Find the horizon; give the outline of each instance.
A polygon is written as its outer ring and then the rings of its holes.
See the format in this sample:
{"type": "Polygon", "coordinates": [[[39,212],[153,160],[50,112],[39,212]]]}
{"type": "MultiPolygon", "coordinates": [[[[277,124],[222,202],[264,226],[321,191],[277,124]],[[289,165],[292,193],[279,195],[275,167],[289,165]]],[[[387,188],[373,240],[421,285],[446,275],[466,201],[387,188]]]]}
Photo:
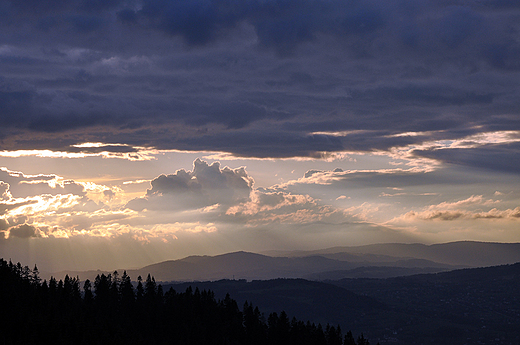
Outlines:
{"type": "Polygon", "coordinates": [[[103,2],[87,0],[33,1],[0,0],[0,257],[38,266],[45,271],[109,270],[118,267],[139,267],[194,255],[214,255],[232,252],[305,251],[335,247],[391,243],[435,244],[462,241],[519,243],[520,201],[520,50],[518,18],[520,5],[499,1],[368,1],[312,0],[235,2],[227,0],[192,1],[118,0],[103,2]]]}

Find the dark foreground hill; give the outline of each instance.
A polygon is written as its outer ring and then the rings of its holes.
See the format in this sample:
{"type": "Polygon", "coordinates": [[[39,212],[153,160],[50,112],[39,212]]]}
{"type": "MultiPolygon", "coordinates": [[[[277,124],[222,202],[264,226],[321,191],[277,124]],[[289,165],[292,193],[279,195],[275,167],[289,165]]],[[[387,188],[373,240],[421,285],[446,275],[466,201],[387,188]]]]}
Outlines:
{"type": "MultiPolygon", "coordinates": [[[[328,282],[347,289],[385,302],[391,310],[396,311],[399,318],[385,325],[390,327],[392,338],[398,339],[401,344],[413,344],[412,339],[423,339],[424,343],[449,344],[520,344],[520,295],[517,290],[520,285],[520,263],[482,268],[457,270],[448,272],[383,279],[346,279],[328,282]]],[[[376,331],[376,325],[373,326],[372,331],[376,331]]]]}
{"type": "Polygon", "coordinates": [[[373,298],[360,295],[340,287],[329,284],[301,279],[276,279],[274,280],[261,280],[249,282],[242,280],[223,280],[211,282],[197,282],[170,284],[165,284],[166,289],[172,287],[176,290],[183,291],[190,286],[196,287],[200,289],[209,289],[215,292],[216,296],[222,298],[228,293],[235,298],[240,305],[247,301],[252,302],[262,310],[268,313],[283,310],[289,315],[302,319],[324,324],[328,323],[337,324],[341,321],[343,327],[357,330],[362,328],[358,324],[360,320],[360,316],[369,314],[376,315],[387,309],[385,304],[373,298]]]}
{"type": "Polygon", "coordinates": [[[350,329],[355,333],[363,332],[370,340],[386,344],[520,344],[520,298],[517,290],[520,285],[520,263],[516,264],[483,268],[458,270],[434,274],[427,274],[385,279],[343,279],[338,281],[314,282],[298,279],[282,279],[250,282],[229,280],[175,284],[170,285],[182,291],[188,286],[214,290],[217,296],[223,296],[228,290],[239,302],[252,301],[267,313],[278,310],[285,310],[291,315],[317,322],[326,322],[350,329]],[[334,288],[332,284],[344,289],[334,288]]]}

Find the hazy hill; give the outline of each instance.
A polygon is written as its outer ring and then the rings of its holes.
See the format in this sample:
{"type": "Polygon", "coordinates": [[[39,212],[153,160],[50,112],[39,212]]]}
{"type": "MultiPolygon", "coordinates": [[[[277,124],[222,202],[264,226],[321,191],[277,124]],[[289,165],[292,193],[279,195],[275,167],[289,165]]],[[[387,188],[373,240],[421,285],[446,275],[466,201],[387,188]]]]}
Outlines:
{"type": "MultiPolygon", "coordinates": [[[[381,275],[374,275],[375,270],[365,276],[376,277],[382,277],[429,272],[437,272],[456,268],[458,267],[422,260],[413,262],[409,259],[404,261],[397,258],[392,262],[368,262],[364,261],[352,262],[332,259],[321,256],[291,257],[271,257],[258,254],[243,252],[237,252],[214,256],[191,256],[183,259],[167,261],[147,266],[137,270],[127,270],[128,274],[135,279],[139,276],[145,278],[149,274],[155,277],[156,281],[201,281],[227,279],[263,280],[281,278],[297,278],[312,277],[317,280],[332,278],[327,272],[347,272],[353,269],[365,266],[390,266],[403,265],[403,270],[390,270],[383,272],[385,268],[380,268],[381,275]],[[325,273],[321,278],[320,273],[325,273]]],[[[81,279],[93,279],[101,271],[91,271],[87,272],[61,272],[57,275],[62,276],[66,274],[73,276],[79,275],[81,279]]],[[[346,274],[333,277],[340,278],[351,277],[346,274]]]]}
{"type": "Polygon", "coordinates": [[[411,258],[422,259],[452,265],[458,265],[468,267],[480,267],[509,264],[517,262],[520,262],[520,243],[501,243],[466,241],[429,245],[421,244],[405,244],[399,243],[377,244],[361,246],[343,247],[336,247],[313,251],[275,251],[265,252],[265,255],[291,257],[303,257],[313,255],[318,255],[330,258],[343,258],[350,261],[355,261],[360,260],[367,261],[381,261],[385,260],[392,261],[392,258],[411,258]],[[370,260],[371,255],[376,257],[370,260]]]}
{"type": "Polygon", "coordinates": [[[317,256],[312,256],[299,258],[273,257],[258,254],[243,252],[236,252],[215,256],[190,257],[183,259],[163,262],[145,267],[135,271],[128,271],[133,276],[151,274],[155,276],[156,280],[165,281],[189,281],[198,280],[243,279],[251,280],[255,279],[298,278],[313,272],[355,267],[349,263],[317,256]]]}
{"type": "MultiPolygon", "coordinates": [[[[151,265],[135,270],[127,270],[127,273],[135,279],[139,276],[145,278],[149,273],[158,281],[192,281],[199,280],[244,279],[250,280],[257,279],[292,278],[300,278],[308,274],[316,272],[358,267],[359,265],[347,262],[330,259],[319,256],[312,256],[300,258],[272,257],[259,254],[244,252],[236,252],[215,256],[192,256],[177,260],[171,260],[151,265]]],[[[67,271],[54,274],[59,277],[67,274],[74,276],[78,275],[83,279],[92,279],[98,274],[112,272],[90,271],[67,271]]],[[[118,270],[121,274],[123,269],[118,270]]]]}
{"type": "MultiPolygon", "coordinates": [[[[233,279],[245,279],[250,280],[284,278],[305,278],[318,280],[360,277],[382,278],[424,273],[433,273],[467,267],[489,266],[520,262],[520,243],[491,243],[466,241],[434,245],[414,244],[382,244],[354,247],[337,247],[317,251],[301,252],[271,252],[271,255],[286,255],[284,256],[272,256],[243,252],[237,252],[214,256],[191,256],[183,259],[166,261],[137,269],[127,270],[127,274],[135,278],[140,275],[144,278],[149,274],[153,275],[157,281],[183,281],[233,279]]],[[[78,276],[82,279],[93,279],[98,274],[111,272],[92,271],[84,272],[56,272],[54,276],[78,276]]],[[[124,269],[118,269],[120,274],[124,269]]]]}

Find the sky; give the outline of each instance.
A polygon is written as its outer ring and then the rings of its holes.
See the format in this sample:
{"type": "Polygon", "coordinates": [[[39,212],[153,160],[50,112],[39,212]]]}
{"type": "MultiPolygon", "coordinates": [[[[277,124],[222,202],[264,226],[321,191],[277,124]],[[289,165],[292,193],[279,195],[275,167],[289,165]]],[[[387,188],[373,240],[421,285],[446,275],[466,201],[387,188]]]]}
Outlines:
{"type": "Polygon", "coordinates": [[[192,255],[214,255],[233,251],[304,250],[393,242],[429,244],[463,240],[520,242],[520,2],[505,0],[50,0],[0,0],[0,256],[48,271],[131,268],[192,255]]]}

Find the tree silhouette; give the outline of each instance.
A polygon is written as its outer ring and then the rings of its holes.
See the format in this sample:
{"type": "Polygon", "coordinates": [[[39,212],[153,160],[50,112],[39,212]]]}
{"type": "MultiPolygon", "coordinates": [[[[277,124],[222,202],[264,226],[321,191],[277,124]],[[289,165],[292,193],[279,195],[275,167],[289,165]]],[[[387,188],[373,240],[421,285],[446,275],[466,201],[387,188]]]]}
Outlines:
{"type": "MultiPolygon", "coordinates": [[[[86,279],[81,294],[79,277],[66,276],[58,281],[52,276],[48,282],[37,279],[37,268],[32,269],[0,259],[0,340],[2,344],[93,344],[153,344],[196,345],[200,344],[217,345],[265,345],[269,344],[300,345],[356,345],[350,330],[342,343],[340,328],[327,325],[324,332],[320,324],[305,323],[294,318],[290,321],[285,311],[270,314],[266,322],[258,308],[246,302],[241,312],[236,302],[228,293],[223,300],[216,300],[212,291],[187,288],[185,292],[179,293],[170,288],[165,294],[161,285],[156,283],[152,276],[148,274],[144,287],[140,276],[135,291],[131,279],[125,271],[119,279],[118,273],[97,275],[93,283],[86,279]],[[19,325],[24,325],[24,332],[18,332],[19,325]]],[[[358,339],[357,345],[370,345],[362,334],[358,339]]]]}

